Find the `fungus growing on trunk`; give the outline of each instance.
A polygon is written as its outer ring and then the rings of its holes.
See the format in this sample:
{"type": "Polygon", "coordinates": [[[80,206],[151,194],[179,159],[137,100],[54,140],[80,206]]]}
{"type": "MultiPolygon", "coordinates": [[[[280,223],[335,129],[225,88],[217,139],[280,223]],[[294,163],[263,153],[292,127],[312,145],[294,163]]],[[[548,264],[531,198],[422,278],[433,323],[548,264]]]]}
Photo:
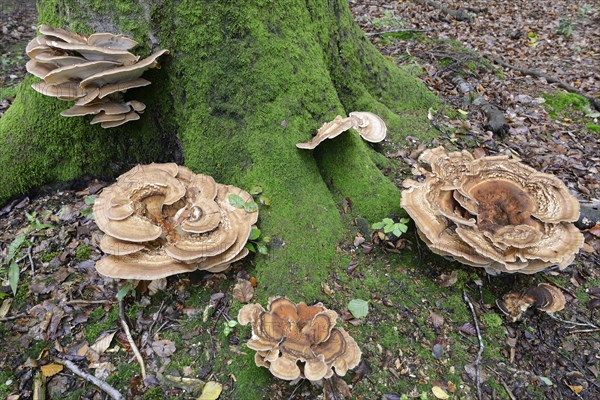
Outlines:
{"type": "Polygon", "coordinates": [[[143,60],[127,51],[138,44],[131,39],[110,33],[96,33],[87,37],[58,28],[54,29],[46,25],[41,25],[39,29],[42,35],[31,40],[27,46],[26,51],[31,60],[26,64],[26,71],[44,80],[31,86],[37,91],[45,95],[68,101],[76,100],[76,105],[70,109],[63,112],[62,116],[74,116],[90,114],[98,114],[103,111],[97,105],[114,104],[122,106],[118,116],[105,117],[112,114],[105,111],[101,117],[92,119],[92,124],[99,123],[104,128],[114,127],[130,121],[137,120],[144,107],[134,107],[131,101],[127,102],[123,99],[123,94],[129,89],[149,85],[150,81],[140,78],[144,71],[157,66],[157,58],[169,51],[159,50],[143,60]],[[80,107],[89,106],[84,113],[80,113],[80,107]]]}
{"type": "Polygon", "coordinates": [[[323,140],[335,138],[344,132],[352,128],[358,132],[364,140],[375,143],[383,141],[386,136],[387,128],[384,121],[378,115],[368,112],[351,112],[347,118],[343,118],[339,115],[332,121],[323,124],[314,137],[308,142],[296,144],[296,147],[303,149],[315,149],[323,140]]]}
{"type": "Polygon", "coordinates": [[[246,199],[252,199],[251,195],[239,188],[216,183],[212,177],[194,173],[186,167],[170,164],[139,165],[118,178],[116,183],[104,189],[95,201],[93,210],[96,223],[105,234],[100,243],[101,250],[109,255],[96,263],[96,268],[100,274],[113,278],[151,280],[194,270],[223,271],[232,263],[249,254],[245,246],[252,227],[257,221],[258,213],[235,208],[229,204],[228,195],[234,194],[246,199]]]}
{"type": "Polygon", "coordinates": [[[555,265],[562,269],[569,265],[583,244],[583,234],[570,222],[577,221],[579,213],[579,203],[558,178],[541,172],[505,156],[495,156],[476,159],[467,151],[446,153],[442,147],[425,151],[418,160],[426,166],[420,169],[426,178],[420,182],[410,179],[405,180],[402,195],[401,205],[415,221],[419,235],[432,251],[443,256],[450,256],[464,264],[485,268],[488,273],[495,274],[502,272],[532,274],[555,265]]]}
{"type": "Polygon", "coordinates": [[[540,310],[549,313],[554,313],[565,308],[566,300],[561,290],[554,286],[544,283],[537,285],[526,290],[524,294],[517,292],[510,292],[505,295],[502,300],[498,300],[497,304],[501,311],[511,318],[513,322],[520,320],[524,312],[532,306],[534,306],[540,310]]]}
{"type": "Polygon", "coordinates": [[[252,324],[252,337],[247,343],[248,347],[257,351],[255,358],[256,365],[268,368],[273,375],[281,379],[290,380],[304,378],[314,381],[332,377],[334,368],[337,375],[342,376],[346,374],[347,370],[356,367],[360,361],[361,352],[355,341],[344,329],[335,327],[337,313],[324,307],[321,303],[309,307],[304,303],[295,304],[283,296],[269,299],[268,312],[259,304],[248,304],[241,308],[238,314],[238,322],[242,325],[252,324]]]}

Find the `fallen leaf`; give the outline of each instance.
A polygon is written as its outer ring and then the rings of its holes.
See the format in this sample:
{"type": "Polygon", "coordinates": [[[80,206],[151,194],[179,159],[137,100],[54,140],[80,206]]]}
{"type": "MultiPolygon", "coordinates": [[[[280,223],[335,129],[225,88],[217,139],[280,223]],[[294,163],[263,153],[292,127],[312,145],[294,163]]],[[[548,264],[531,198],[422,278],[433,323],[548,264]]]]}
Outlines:
{"type": "Polygon", "coordinates": [[[360,299],[354,299],[350,301],[348,305],[348,309],[356,319],[365,317],[368,313],[368,302],[364,300],[360,299]]]}
{"type": "Polygon", "coordinates": [[[254,288],[249,280],[243,280],[239,279],[233,290],[233,298],[243,304],[247,303],[253,298],[254,294],[254,288]]]}
{"type": "Polygon", "coordinates": [[[166,278],[162,278],[160,279],[156,279],[151,281],[148,286],[148,290],[150,295],[153,295],[157,293],[166,289],[167,285],[167,280],[166,278]]]}
{"type": "Polygon", "coordinates": [[[329,296],[332,296],[333,292],[329,286],[326,282],[322,282],[321,285],[323,293],[329,296]]]}
{"type": "Polygon", "coordinates": [[[109,348],[115,334],[116,334],[116,330],[112,332],[107,332],[103,333],[100,337],[90,348],[94,351],[99,355],[103,353],[109,348]]]}
{"type": "Polygon", "coordinates": [[[441,387],[437,386],[433,386],[432,389],[432,391],[434,395],[437,399],[442,399],[442,400],[450,398],[449,397],[449,396],[441,387]]]}
{"type": "Polygon", "coordinates": [[[468,334],[472,336],[476,336],[477,334],[476,328],[470,323],[467,322],[459,327],[458,326],[458,330],[464,333],[468,334]]]}
{"type": "Polygon", "coordinates": [[[449,287],[453,285],[457,282],[457,271],[455,270],[448,274],[441,274],[439,280],[440,285],[443,287],[449,287]]]}
{"type": "Polygon", "coordinates": [[[222,391],[222,385],[216,382],[209,381],[205,385],[202,391],[202,392],[201,396],[196,400],[217,400],[220,395],[222,391]]]}
{"type": "Polygon", "coordinates": [[[431,320],[435,329],[443,325],[444,323],[444,317],[441,315],[433,311],[431,311],[429,312],[431,320]]]}
{"type": "Polygon", "coordinates": [[[46,364],[48,365],[41,366],[40,369],[43,377],[50,377],[55,375],[62,371],[65,367],[61,364],[46,364]]]}
{"type": "Polygon", "coordinates": [[[578,394],[582,392],[583,390],[583,386],[577,385],[568,385],[567,383],[567,385],[574,393],[578,394]]]}
{"type": "Polygon", "coordinates": [[[0,318],[2,318],[6,317],[6,316],[10,310],[11,305],[13,300],[13,298],[6,298],[2,303],[2,304],[0,307],[0,318]]]}
{"type": "Polygon", "coordinates": [[[157,340],[152,343],[152,348],[156,354],[162,357],[168,357],[172,355],[176,350],[175,344],[169,340],[164,339],[162,340],[157,340]]]}

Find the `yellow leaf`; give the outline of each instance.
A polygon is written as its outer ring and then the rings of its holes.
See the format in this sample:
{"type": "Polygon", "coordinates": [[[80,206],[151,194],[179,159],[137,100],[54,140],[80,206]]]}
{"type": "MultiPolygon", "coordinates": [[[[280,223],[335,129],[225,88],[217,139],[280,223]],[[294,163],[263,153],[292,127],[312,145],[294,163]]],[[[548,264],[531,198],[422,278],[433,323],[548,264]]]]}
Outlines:
{"type": "Polygon", "coordinates": [[[222,385],[216,382],[207,382],[203,389],[201,396],[196,400],[217,400],[220,395],[222,391],[222,385]]]}
{"type": "Polygon", "coordinates": [[[40,366],[41,372],[43,377],[49,377],[53,376],[57,374],[63,370],[64,366],[60,364],[48,364],[41,367],[40,366]]]}
{"type": "Polygon", "coordinates": [[[567,385],[574,393],[578,394],[583,391],[583,387],[579,385],[567,385]]]}
{"type": "Polygon", "coordinates": [[[437,386],[433,386],[432,389],[432,391],[434,395],[437,399],[448,399],[449,397],[449,396],[441,387],[437,386]]]}

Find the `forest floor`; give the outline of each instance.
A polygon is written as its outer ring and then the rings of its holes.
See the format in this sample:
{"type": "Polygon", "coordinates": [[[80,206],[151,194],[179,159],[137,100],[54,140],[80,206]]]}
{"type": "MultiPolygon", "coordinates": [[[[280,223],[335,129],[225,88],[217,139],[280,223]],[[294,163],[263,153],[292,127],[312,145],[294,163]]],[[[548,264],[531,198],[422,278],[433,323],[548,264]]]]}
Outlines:
{"type": "MultiPolygon", "coordinates": [[[[347,377],[321,389],[303,381],[295,386],[273,378],[262,367],[257,375],[246,371],[255,370],[252,353],[244,344],[249,330],[232,326],[226,335],[225,326],[241,306],[233,293],[234,282],[248,282],[253,272],[251,260],[241,263],[225,274],[208,275],[197,273],[169,278],[167,289],[151,296],[145,287],[126,299],[125,317],[145,361],[148,377],[143,381],[122,325],[116,296],[120,283],[99,277],[93,264],[102,256],[98,246],[101,233],[90,218],[90,203],[107,182],[89,181],[51,187],[0,206],[0,399],[28,399],[34,396],[34,386],[45,387],[49,398],[76,399],[104,399],[106,393],[54,363],[55,358],[71,360],[87,373],[107,381],[128,398],[197,398],[205,381],[219,382],[224,390],[220,398],[345,399],[348,391],[357,399],[451,398],[472,399],[479,397],[475,371],[480,370],[482,399],[600,399],[600,228],[585,230],[586,245],[573,264],[564,270],[528,276],[516,275],[491,277],[480,271],[430,254],[412,229],[396,243],[373,243],[368,227],[354,227],[351,211],[342,217],[349,223],[345,242],[338,244],[341,255],[349,264],[333,272],[322,287],[322,302],[341,313],[344,327],[356,338],[363,351],[363,362],[347,377]],[[566,308],[553,316],[530,309],[521,321],[511,322],[494,303],[509,291],[525,289],[542,281],[560,287],[567,299],[566,308]],[[11,253],[21,272],[16,297],[10,289],[6,261],[11,253]],[[347,309],[349,299],[369,300],[368,316],[355,320],[347,309]],[[238,387],[251,376],[260,392],[249,394],[238,387]]],[[[597,206],[600,196],[600,115],[584,97],[567,92],[548,82],[550,76],[593,98],[600,99],[599,38],[600,7],[582,2],[469,1],[471,21],[459,21],[435,8],[410,1],[392,2],[358,0],[349,2],[358,24],[391,63],[420,68],[420,79],[450,107],[430,111],[431,124],[441,133],[431,143],[408,137],[405,146],[384,145],[385,156],[406,165],[399,171],[385,171],[400,185],[424,148],[440,145],[450,149],[470,149],[476,156],[506,154],[540,170],[557,175],[582,202],[597,206]],[[485,115],[466,99],[478,95],[498,107],[511,127],[501,136],[487,130],[485,115]],[[513,66],[540,71],[547,77],[526,75],[491,60],[499,57],[513,66]],[[458,110],[450,117],[444,115],[447,109],[458,110]]],[[[35,1],[3,1],[0,17],[0,116],[11,105],[13,88],[25,75],[23,46],[35,35],[35,1]]]]}

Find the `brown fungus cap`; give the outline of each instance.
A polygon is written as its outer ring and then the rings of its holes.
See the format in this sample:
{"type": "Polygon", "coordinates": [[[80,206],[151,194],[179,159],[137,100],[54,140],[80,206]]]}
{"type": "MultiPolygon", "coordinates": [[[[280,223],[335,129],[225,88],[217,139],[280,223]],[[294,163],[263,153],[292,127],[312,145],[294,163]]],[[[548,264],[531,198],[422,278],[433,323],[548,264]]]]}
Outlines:
{"type": "Polygon", "coordinates": [[[321,303],[309,307],[303,302],[296,304],[284,297],[270,298],[267,312],[258,304],[249,304],[241,308],[238,314],[238,322],[243,325],[252,324],[252,337],[247,343],[248,347],[257,351],[255,358],[256,365],[268,368],[273,375],[283,380],[293,380],[303,377],[312,381],[330,378],[335,373],[341,376],[345,375],[348,369],[354,368],[360,362],[361,352],[353,338],[342,328],[336,328],[337,313],[324,307],[321,303]]]}
{"type": "Polygon", "coordinates": [[[370,142],[380,142],[385,139],[387,129],[383,120],[375,114],[368,112],[351,112],[347,118],[343,118],[339,115],[333,120],[322,125],[315,136],[308,142],[296,144],[296,147],[303,149],[313,149],[326,139],[331,139],[352,128],[358,131],[363,139],[370,142]]]}
{"type": "Polygon", "coordinates": [[[452,257],[467,265],[482,267],[492,274],[503,272],[535,273],[552,266],[562,269],[569,265],[583,244],[583,236],[571,222],[577,220],[580,205],[560,180],[552,175],[541,173],[530,167],[503,156],[484,157],[476,159],[466,151],[446,153],[442,147],[422,152],[419,161],[426,167],[421,169],[426,178],[420,182],[410,179],[405,180],[402,194],[401,205],[414,220],[420,236],[435,254],[452,257]]]}
{"type": "Polygon", "coordinates": [[[31,40],[25,50],[31,59],[26,65],[27,71],[44,80],[31,86],[42,94],[54,97],[67,101],[76,100],[75,107],[60,113],[65,116],[96,114],[91,123],[106,128],[116,127],[130,121],[138,120],[145,107],[141,102],[133,100],[127,101],[123,98],[123,93],[130,89],[146,86],[151,83],[141,77],[144,71],[158,66],[157,58],[168,53],[168,50],[159,50],[143,60],[128,51],[137,44],[133,39],[111,33],[95,33],[89,36],[80,35],[63,29],[43,25],[39,28],[41,35],[31,40]],[[82,109],[78,108],[104,102],[121,105],[119,112],[91,107],[82,109]],[[122,114],[117,117],[110,117],[117,114],[122,114]],[[104,115],[98,115],[102,110],[104,115]]]}
{"type": "Polygon", "coordinates": [[[232,262],[239,260],[248,254],[248,250],[244,247],[249,237],[252,225],[256,222],[257,212],[251,213],[235,208],[230,208],[230,203],[223,203],[218,194],[237,193],[244,198],[252,198],[247,192],[235,187],[216,183],[212,177],[194,173],[187,168],[174,163],[139,165],[120,176],[115,184],[105,188],[96,200],[93,208],[96,224],[105,234],[100,244],[101,249],[109,255],[95,264],[99,273],[112,278],[153,280],[175,274],[199,269],[214,272],[226,270],[232,262]]]}
{"type": "Polygon", "coordinates": [[[504,295],[502,300],[498,300],[497,304],[501,311],[511,318],[513,322],[520,320],[524,312],[533,306],[544,312],[551,313],[561,311],[566,306],[566,300],[564,295],[560,289],[549,284],[542,283],[526,290],[525,293],[511,292],[504,295]]]}

